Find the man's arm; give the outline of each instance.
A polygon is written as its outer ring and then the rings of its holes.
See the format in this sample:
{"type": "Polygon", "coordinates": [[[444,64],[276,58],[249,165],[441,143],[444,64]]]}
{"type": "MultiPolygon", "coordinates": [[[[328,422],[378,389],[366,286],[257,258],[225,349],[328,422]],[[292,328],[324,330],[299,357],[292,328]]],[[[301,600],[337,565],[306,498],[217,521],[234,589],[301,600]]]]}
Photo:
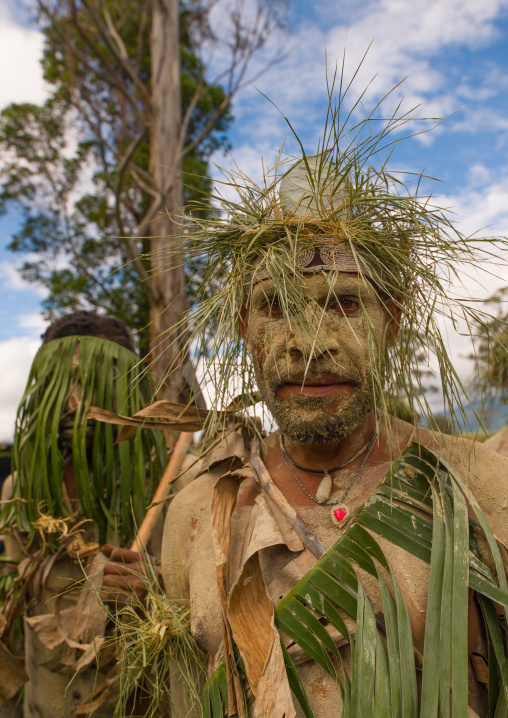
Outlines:
{"type": "MultiPolygon", "coordinates": [[[[16,562],[22,559],[23,555],[18,544],[9,531],[6,531],[4,535],[4,559],[16,562]]],[[[12,475],[9,475],[5,480],[2,486],[1,495],[1,501],[9,501],[12,497],[13,490],[12,483],[12,475]]]]}

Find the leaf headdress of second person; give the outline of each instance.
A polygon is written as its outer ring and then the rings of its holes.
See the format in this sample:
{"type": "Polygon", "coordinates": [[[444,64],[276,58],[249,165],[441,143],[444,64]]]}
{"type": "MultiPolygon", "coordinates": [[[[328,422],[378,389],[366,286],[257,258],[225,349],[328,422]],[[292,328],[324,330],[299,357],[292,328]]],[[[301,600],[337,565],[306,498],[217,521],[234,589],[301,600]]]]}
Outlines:
{"type": "Polygon", "coordinates": [[[150,378],[140,375],[140,361],[127,327],[115,318],[100,316],[92,312],[79,311],[55,321],[47,330],[32,365],[26,388],[17,413],[13,454],[13,499],[4,506],[0,515],[1,526],[8,528],[14,525],[31,542],[37,535],[36,523],[42,513],[55,518],[74,516],[95,522],[99,543],[132,541],[136,525],[140,524],[163,470],[165,459],[165,441],[161,431],[139,431],[133,439],[117,443],[118,428],[86,418],[91,405],[121,413],[134,414],[153,400],[154,391],[150,378]],[[69,468],[73,469],[74,496],[68,495],[64,475],[69,468]]]}

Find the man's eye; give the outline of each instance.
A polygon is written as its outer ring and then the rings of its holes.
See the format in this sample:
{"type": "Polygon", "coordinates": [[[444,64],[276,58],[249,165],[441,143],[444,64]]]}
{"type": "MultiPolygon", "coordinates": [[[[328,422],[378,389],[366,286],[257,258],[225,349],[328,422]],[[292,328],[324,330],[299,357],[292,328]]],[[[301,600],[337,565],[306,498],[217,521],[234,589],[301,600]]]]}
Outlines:
{"type": "Polygon", "coordinates": [[[274,296],[266,299],[265,306],[265,313],[272,316],[278,316],[282,315],[282,304],[278,296],[274,296]]]}
{"type": "Polygon", "coordinates": [[[349,315],[355,314],[360,310],[360,305],[357,299],[348,297],[343,297],[338,300],[334,301],[329,304],[329,308],[340,312],[349,315]]]}
{"type": "Polygon", "coordinates": [[[356,313],[359,309],[359,302],[351,298],[343,298],[340,303],[342,310],[346,313],[356,313]]]}

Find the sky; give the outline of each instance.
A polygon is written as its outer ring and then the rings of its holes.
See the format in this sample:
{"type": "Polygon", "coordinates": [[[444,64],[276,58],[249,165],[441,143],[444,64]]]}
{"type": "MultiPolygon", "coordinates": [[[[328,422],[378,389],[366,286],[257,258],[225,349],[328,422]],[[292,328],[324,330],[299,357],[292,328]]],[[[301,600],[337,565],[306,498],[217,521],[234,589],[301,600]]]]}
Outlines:
{"type": "MultiPolygon", "coordinates": [[[[364,99],[365,112],[401,80],[405,80],[388,98],[388,109],[400,101],[406,110],[421,106],[414,113],[421,118],[449,118],[433,131],[399,143],[389,166],[403,172],[422,172],[442,181],[432,187],[438,202],[452,211],[461,232],[508,236],[508,0],[337,0],[290,0],[288,32],[274,35],[250,69],[255,75],[271,57],[282,52],[285,56],[236,96],[233,109],[235,120],[229,138],[230,156],[219,151],[213,161],[230,168],[233,161],[250,176],[261,176],[261,157],[270,165],[284,141],[288,153],[296,153],[296,145],[284,117],[288,117],[309,153],[314,152],[321,131],[326,105],[326,75],[333,74],[335,63],[345,57],[345,79],[350,80],[370,44],[370,48],[352,86],[351,101],[368,86],[364,99]]],[[[6,249],[17,224],[17,217],[11,214],[0,218],[0,276],[3,300],[0,306],[0,442],[12,439],[14,417],[44,325],[40,310],[45,291],[22,280],[15,266],[21,261],[6,249]]],[[[5,0],[0,6],[0,109],[13,102],[43,102],[47,94],[39,63],[43,46],[41,34],[15,0],[5,0]]],[[[450,335],[450,351],[460,375],[466,379],[472,370],[469,339],[450,335]]],[[[483,275],[470,292],[483,299],[508,282],[508,273],[501,267],[493,267],[497,277],[483,275]]],[[[229,0],[219,0],[213,19],[218,32],[227,36],[226,8],[229,0]]],[[[218,69],[225,58],[217,48],[211,70],[218,69]]],[[[429,126],[422,120],[417,128],[429,126]]]]}

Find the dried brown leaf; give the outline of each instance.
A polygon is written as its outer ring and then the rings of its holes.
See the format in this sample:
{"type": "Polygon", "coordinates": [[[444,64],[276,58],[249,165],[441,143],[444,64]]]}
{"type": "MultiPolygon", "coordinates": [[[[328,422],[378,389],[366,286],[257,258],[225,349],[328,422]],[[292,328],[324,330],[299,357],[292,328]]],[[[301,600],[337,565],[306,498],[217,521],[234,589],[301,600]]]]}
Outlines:
{"type": "Polygon", "coordinates": [[[28,681],[28,675],[23,665],[4,645],[0,640],[0,706],[15,696],[23,685],[28,681]]]}

